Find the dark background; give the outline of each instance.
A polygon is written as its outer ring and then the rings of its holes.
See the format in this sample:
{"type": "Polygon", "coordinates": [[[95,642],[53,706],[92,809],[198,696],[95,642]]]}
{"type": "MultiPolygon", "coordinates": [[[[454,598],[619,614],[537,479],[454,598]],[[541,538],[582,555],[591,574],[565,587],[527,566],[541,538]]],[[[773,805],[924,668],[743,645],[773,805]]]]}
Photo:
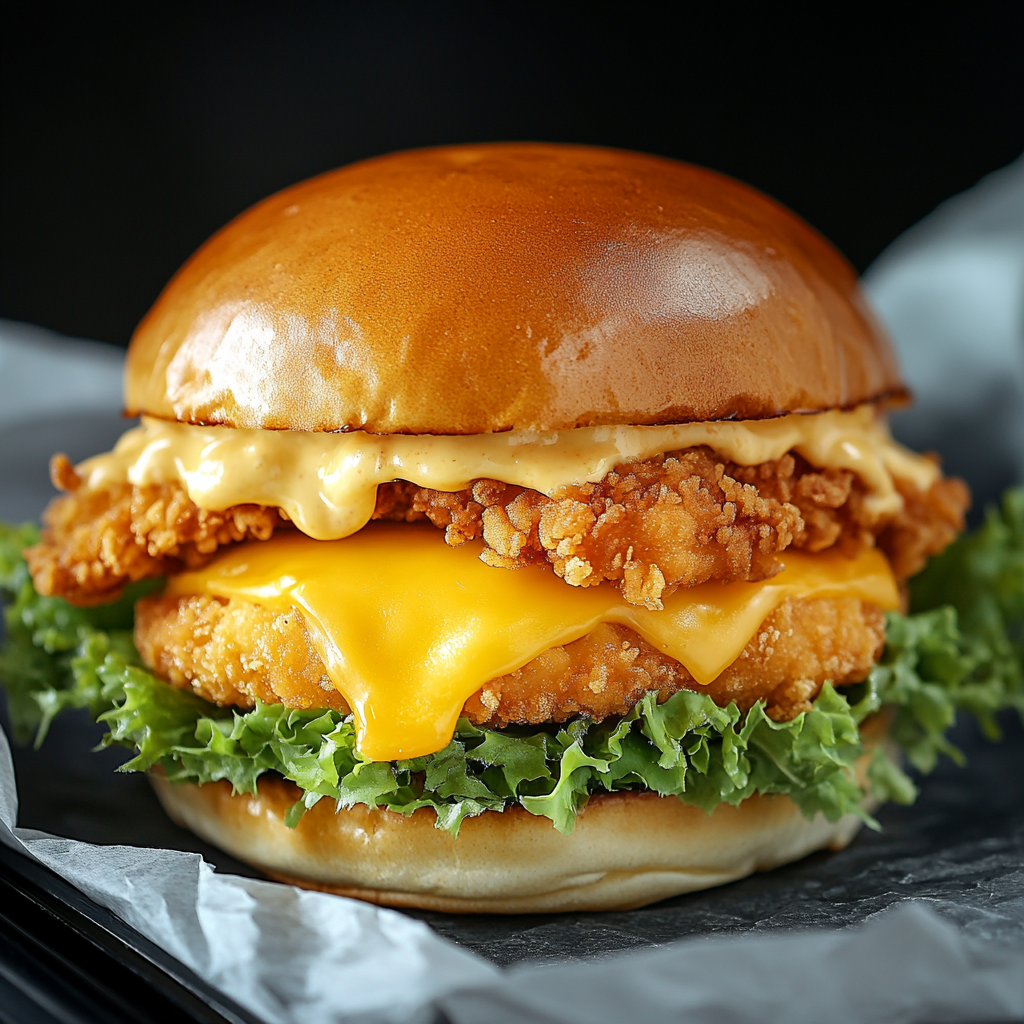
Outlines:
{"type": "Polygon", "coordinates": [[[259,198],[294,181],[362,157],[407,147],[461,141],[536,139],[616,145],[692,160],[742,178],[784,201],[830,237],[861,270],[896,236],[943,200],[1024,151],[1024,7],[972,5],[942,17],[933,9],[909,13],[848,6],[786,19],[773,9],[754,17],[747,5],[719,5],[711,19],[686,6],[622,5],[611,13],[594,5],[324,4],[153,6],[144,22],[86,9],[5,6],[2,51],[0,315],[123,345],[167,278],[212,231],[259,198]]]}

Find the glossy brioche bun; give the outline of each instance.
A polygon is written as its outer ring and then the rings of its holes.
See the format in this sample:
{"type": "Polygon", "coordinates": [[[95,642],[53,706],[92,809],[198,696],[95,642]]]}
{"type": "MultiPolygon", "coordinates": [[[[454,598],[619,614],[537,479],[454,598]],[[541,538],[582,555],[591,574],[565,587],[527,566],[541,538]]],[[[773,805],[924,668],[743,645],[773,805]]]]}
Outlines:
{"type": "Polygon", "coordinates": [[[808,822],[790,798],[754,796],[736,807],[721,805],[710,815],[673,797],[660,797],[651,792],[602,794],[591,799],[579,816],[572,836],[561,835],[547,818],[533,816],[519,806],[465,820],[457,839],[433,827],[434,812],[422,808],[410,816],[359,805],[336,813],[334,800],[321,800],[290,830],[283,820],[298,791],[291,784],[263,777],[256,797],[232,794],[228,782],[172,785],[158,775],[151,778],[165,810],[180,825],[280,881],[386,905],[468,913],[523,913],[631,909],[668,897],[719,885],[802,858],[812,851],[847,846],[861,825],[851,814],[831,824],[820,815],[808,822]]]}
{"type": "Polygon", "coordinates": [[[438,148],[395,154],[345,167],[280,192],[245,212],[206,243],[174,277],[135,333],[127,357],[126,409],[185,422],[256,428],[457,434],[611,424],[657,424],[818,411],[904,395],[895,359],[859,290],[855,272],[829,243],[790,211],[745,185],[710,171],[658,157],[609,149],[541,144],[500,144],[438,148]]]}

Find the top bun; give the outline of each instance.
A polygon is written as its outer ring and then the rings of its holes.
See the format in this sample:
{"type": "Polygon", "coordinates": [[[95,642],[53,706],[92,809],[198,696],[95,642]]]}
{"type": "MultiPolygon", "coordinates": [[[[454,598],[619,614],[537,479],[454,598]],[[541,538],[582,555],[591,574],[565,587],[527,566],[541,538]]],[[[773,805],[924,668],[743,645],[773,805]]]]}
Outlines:
{"type": "Polygon", "coordinates": [[[540,144],[500,144],[425,149],[367,160],[293,186],[259,203],[214,235],[175,275],[135,333],[127,357],[127,410],[192,423],[254,428],[460,434],[518,429],[553,430],[608,424],[663,424],[820,411],[898,396],[903,392],[894,355],[859,291],[855,271],[827,241],[787,209],[747,186],[711,171],[649,155],[597,148],[540,144]]]}

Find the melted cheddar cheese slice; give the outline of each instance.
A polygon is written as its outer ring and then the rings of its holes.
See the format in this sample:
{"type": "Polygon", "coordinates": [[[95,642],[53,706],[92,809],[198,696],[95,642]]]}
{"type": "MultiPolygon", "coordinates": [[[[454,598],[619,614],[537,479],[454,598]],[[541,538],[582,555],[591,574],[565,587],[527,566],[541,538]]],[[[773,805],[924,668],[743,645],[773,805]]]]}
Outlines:
{"type": "Polygon", "coordinates": [[[547,649],[577,640],[603,621],[627,626],[683,664],[700,684],[707,685],[736,659],[766,617],[787,597],[853,596],[891,610],[898,606],[898,590],[884,555],[871,549],[852,559],[832,551],[811,555],[787,551],[784,571],[761,583],[706,583],[666,597],[663,610],[653,611],[627,604],[612,585],[572,588],[544,567],[533,567],[512,571],[488,567],[479,560],[477,544],[451,548],[432,526],[376,523],[343,540],[317,541],[296,533],[230,548],[204,569],[172,577],[166,592],[172,596],[201,594],[244,599],[279,610],[301,609],[330,678],[355,713],[360,753],[374,760],[393,760],[432,753],[448,745],[464,702],[487,681],[522,667],[547,649]]]}

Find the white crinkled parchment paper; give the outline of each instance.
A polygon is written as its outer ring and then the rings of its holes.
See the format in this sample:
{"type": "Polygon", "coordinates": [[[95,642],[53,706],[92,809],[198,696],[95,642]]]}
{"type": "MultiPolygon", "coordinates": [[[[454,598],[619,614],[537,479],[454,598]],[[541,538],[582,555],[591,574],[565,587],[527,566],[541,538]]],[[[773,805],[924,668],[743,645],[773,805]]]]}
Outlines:
{"type": "Polygon", "coordinates": [[[0,729],[0,840],[40,861],[215,986],[271,1024],[324,1024],[348,1020],[391,1022],[429,1021],[435,1016],[429,1005],[439,995],[467,985],[483,986],[498,979],[498,969],[436,935],[427,926],[401,914],[357,901],[217,872],[196,853],[120,846],[99,846],[16,827],[17,795],[8,739],[0,729]]]}

